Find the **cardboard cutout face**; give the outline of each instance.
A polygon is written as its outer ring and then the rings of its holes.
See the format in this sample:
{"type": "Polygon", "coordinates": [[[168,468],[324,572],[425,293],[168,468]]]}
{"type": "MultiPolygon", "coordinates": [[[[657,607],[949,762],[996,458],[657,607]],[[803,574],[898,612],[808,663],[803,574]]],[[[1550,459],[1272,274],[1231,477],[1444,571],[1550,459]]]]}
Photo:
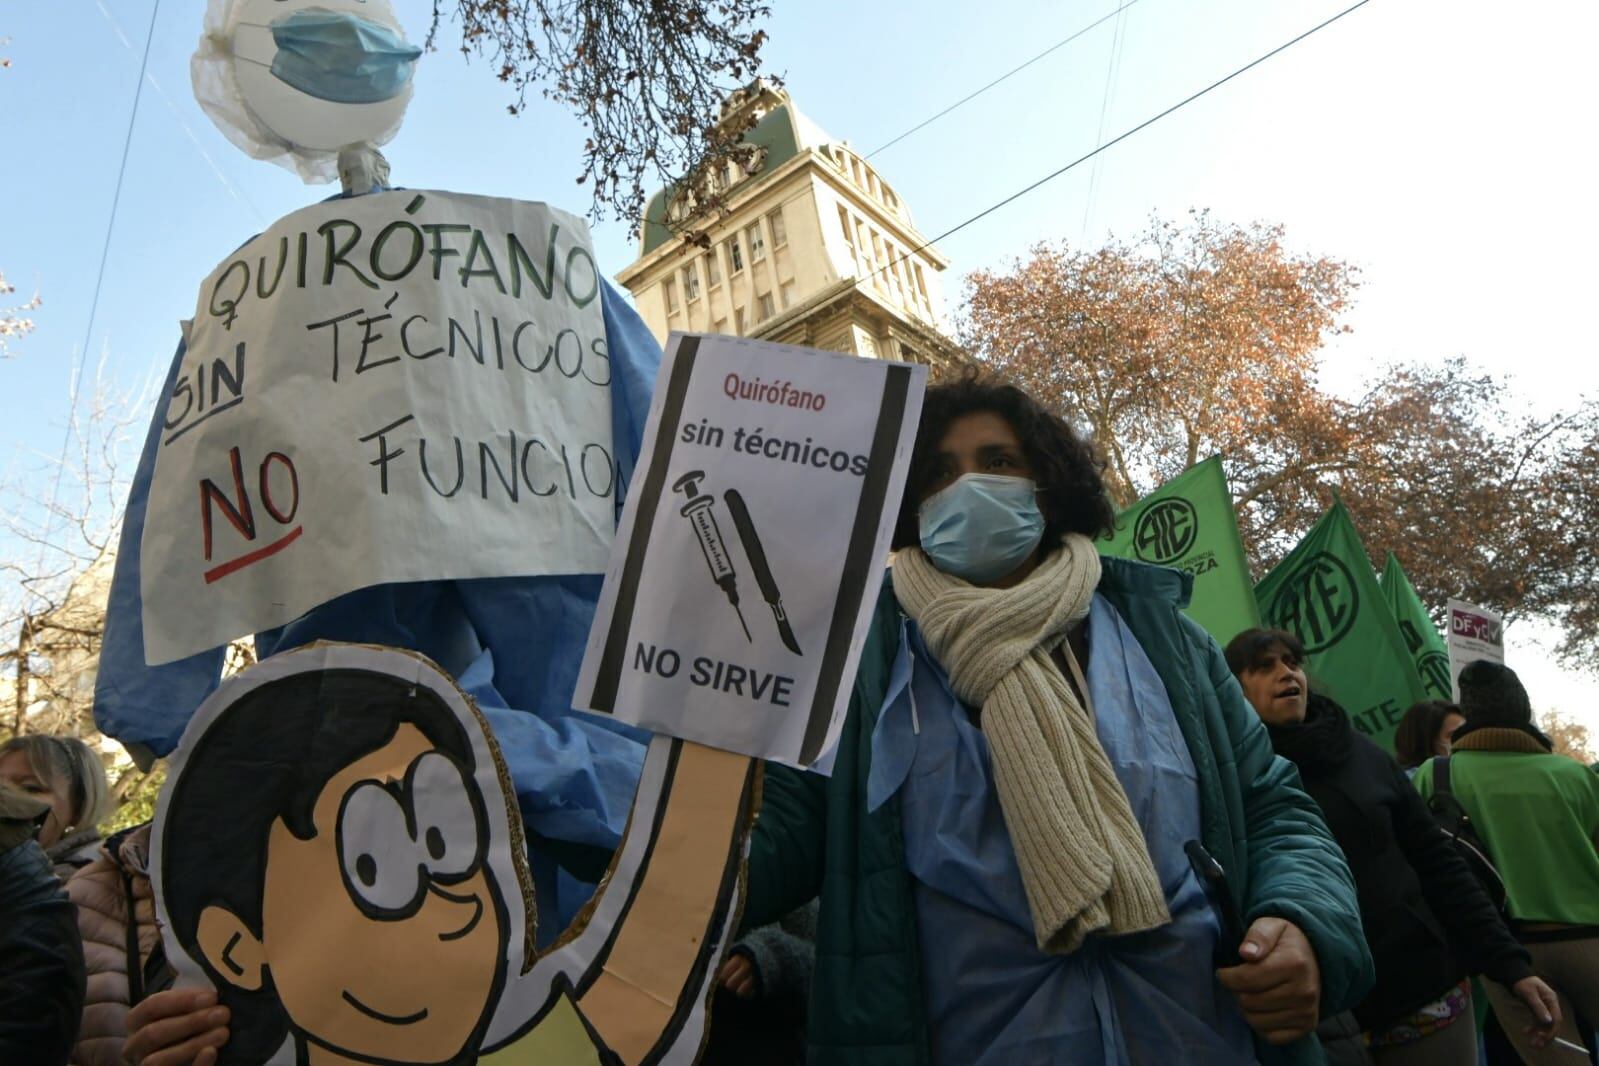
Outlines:
{"type": "Polygon", "coordinates": [[[598,1062],[602,1051],[624,1061],[692,1062],[700,1046],[717,962],[739,909],[742,861],[753,807],[754,769],[744,758],[663,738],[651,747],[627,839],[586,918],[541,959],[530,952],[535,911],[521,828],[507,773],[484,721],[451,680],[418,655],[393,649],[320,644],[275,657],[227,681],[198,711],[172,761],[157,813],[151,864],[167,949],[184,985],[211,985],[234,1014],[224,1062],[294,1061],[312,1053],[371,1063],[472,1062],[497,1049],[516,1062],[535,1052],[563,1062],[598,1062]]]}

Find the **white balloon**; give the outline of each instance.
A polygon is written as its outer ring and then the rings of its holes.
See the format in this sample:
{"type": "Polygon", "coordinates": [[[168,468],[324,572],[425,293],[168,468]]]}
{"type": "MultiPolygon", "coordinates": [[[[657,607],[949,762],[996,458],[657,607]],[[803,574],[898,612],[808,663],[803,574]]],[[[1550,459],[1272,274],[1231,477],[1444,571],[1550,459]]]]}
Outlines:
{"type": "Polygon", "coordinates": [[[413,91],[409,83],[393,98],[376,103],[350,104],[320,99],[302,92],[277,77],[269,70],[277,51],[270,24],[300,9],[353,13],[404,33],[389,0],[209,0],[202,38],[190,65],[196,99],[229,141],[254,158],[273,162],[295,172],[308,183],[330,182],[338,176],[338,156],[342,149],[361,146],[373,148],[388,142],[399,129],[413,91]]]}

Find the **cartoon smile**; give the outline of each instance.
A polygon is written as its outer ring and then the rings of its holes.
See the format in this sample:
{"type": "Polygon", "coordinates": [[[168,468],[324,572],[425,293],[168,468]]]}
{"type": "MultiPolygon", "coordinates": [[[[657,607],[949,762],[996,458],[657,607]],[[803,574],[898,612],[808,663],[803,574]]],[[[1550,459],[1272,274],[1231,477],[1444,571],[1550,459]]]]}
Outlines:
{"type": "Polygon", "coordinates": [[[424,1008],[413,1014],[401,1016],[389,1015],[376,1010],[362,1003],[347,990],[343,990],[342,995],[343,999],[363,1014],[387,1024],[394,1025],[410,1025],[424,1020],[428,1015],[428,1010],[424,1008]]]}
{"type": "Polygon", "coordinates": [[[473,907],[473,914],[462,927],[451,932],[437,934],[440,941],[451,941],[460,939],[470,934],[482,918],[484,908],[482,898],[476,894],[468,895],[458,895],[450,893],[436,883],[429,885],[429,890],[449,902],[461,904],[471,903],[473,907]]]}

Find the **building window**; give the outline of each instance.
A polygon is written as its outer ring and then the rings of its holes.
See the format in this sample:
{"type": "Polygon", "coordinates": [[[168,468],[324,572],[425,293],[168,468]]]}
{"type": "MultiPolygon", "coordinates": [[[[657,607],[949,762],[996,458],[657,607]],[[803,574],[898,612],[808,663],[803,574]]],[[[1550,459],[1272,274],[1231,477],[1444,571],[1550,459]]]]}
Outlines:
{"type": "Polygon", "coordinates": [[[708,286],[714,288],[721,283],[721,275],[719,262],[717,254],[713,251],[704,255],[704,260],[708,286]]]}
{"type": "Polygon", "coordinates": [[[917,352],[911,347],[903,342],[899,344],[901,360],[908,362],[919,362],[917,352]]]}
{"type": "Polygon", "coordinates": [[[715,320],[712,327],[712,332],[718,334],[725,334],[727,331],[727,318],[720,318],[715,320]]]}
{"type": "Polygon", "coordinates": [[[913,266],[917,290],[920,295],[921,299],[925,302],[929,300],[928,292],[921,266],[918,262],[913,266]]]}
{"type": "Polygon", "coordinates": [[[781,206],[767,215],[772,234],[772,241],[774,248],[783,248],[787,243],[785,226],[781,206]]]}
{"type": "Polygon", "coordinates": [[[742,307],[734,308],[735,334],[742,336],[745,331],[745,312],[742,307]]]}
{"type": "Polygon", "coordinates": [[[668,314],[675,314],[678,310],[678,306],[675,283],[669,277],[662,282],[663,299],[668,314]]]}
{"type": "Polygon", "coordinates": [[[682,278],[686,302],[693,302],[699,300],[700,289],[698,273],[694,265],[691,263],[682,269],[682,278]]]}
{"type": "Polygon", "coordinates": [[[760,320],[764,321],[772,317],[775,312],[774,302],[770,292],[760,294],[758,298],[758,304],[760,320]]]}
{"type": "Polygon", "coordinates": [[[853,258],[856,254],[856,248],[853,227],[847,211],[843,205],[839,205],[838,210],[843,236],[853,258]]]}
{"type": "Polygon", "coordinates": [[[761,261],[765,255],[765,244],[759,221],[746,228],[746,235],[750,253],[751,262],[761,261]]]}
{"type": "Polygon", "coordinates": [[[782,308],[786,310],[792,306],[795,287],[795,283],[791,281],[782,283],[780,290],[780,300],[782,308]]]}
{"type": "Polygon", "coordinates": [[[741,248],[736,234],[724,242],[727,253],[728,263],[728,271],[730,275],[735,275],[741,272],[744,266],[741,248]]]}

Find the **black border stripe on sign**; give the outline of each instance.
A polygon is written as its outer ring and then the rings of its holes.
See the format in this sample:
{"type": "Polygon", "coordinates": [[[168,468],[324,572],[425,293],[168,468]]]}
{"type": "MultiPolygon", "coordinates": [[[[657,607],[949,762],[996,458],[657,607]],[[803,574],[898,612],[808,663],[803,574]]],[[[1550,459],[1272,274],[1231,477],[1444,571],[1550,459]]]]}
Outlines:
{"type": "Polygon", "coordinates": [[[879,524],[882,516],[905,412],[912,372],[908,366],[889,366],[887,370],[880,410],[861,492],[829,633],[800,754],[800,765],[809,765],[820,756],[838,693],[864,591],[869,582],[879,524]]]}
{"type": "Polygon", "coordinates": [[[642,486],[623,570],[619,580],[608,633],[597,671],[589,706],[593,710],[612,714],[626,654],[638,589],[652,528],[663,491],[700,340],[699,336],[685,336],[679,340],[652,450],[648,476],[642,486]]]}

